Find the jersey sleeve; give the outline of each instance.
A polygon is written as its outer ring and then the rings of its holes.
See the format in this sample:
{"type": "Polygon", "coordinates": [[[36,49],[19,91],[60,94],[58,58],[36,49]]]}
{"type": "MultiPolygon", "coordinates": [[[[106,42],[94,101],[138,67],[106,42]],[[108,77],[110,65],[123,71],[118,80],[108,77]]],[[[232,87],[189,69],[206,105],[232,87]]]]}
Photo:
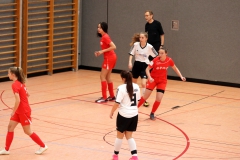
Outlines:
{"type": "Polygon", "coordinates": [[[161,23],[159,21],[158,26],[158,30],[160,35],[163,35],[164,33],[161,23]]]}
{"type": "Polygon", "coordinates": [[[158,52],[156,51],[152,45],[150,45],[150,52],[149,52],[152,57],[154,57],[158,56],[158,52]]]}
{"type": "Polygon", "coordinates": [[[134,54],[135,56],[136,47],[136,43],[134,43],[134,44],[130,49],[129,54],[133,56],[134,54]]]}
{"type": "Polygon", "coordinates": [[[108,34],[107,36],[103,36],[102,39],[103,43],[108,44],[109,45],[112,41],[109,36],[108,34]]]}
{"type": "Polygon", "coordinates": [[[20,88],[15,84],[17,83],[13,83],[12,86],[12,90],[14,94],[17,93],[19,93],[20,88]]]}
{"type": "Polygon", "coordinates": [[[172,68],[175,64],[174,61],[170,58],[169,63],[169,64],[172,68]]]}
{"type": "Polygon", "coordinates": [[[124,95],[120,88],[118,86],[116,93],[116,98],[115,102],[120,104],[124,96],[124,95]]]}

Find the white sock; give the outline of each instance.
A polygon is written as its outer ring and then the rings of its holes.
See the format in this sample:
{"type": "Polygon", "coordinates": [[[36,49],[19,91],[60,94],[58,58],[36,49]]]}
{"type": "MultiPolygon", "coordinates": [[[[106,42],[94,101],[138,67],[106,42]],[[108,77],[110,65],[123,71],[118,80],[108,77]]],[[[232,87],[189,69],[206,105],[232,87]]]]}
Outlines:
{"type": "Polygon", "coordinates": [[[116,138],[114,146],[114,151],[119,152],[122,144],[122,139],[120,139],[116,138]]]}
{"type": "Polygon", "coordinates": [[[142,88],[142,95],[144,95],[146,88],[142,88]]]}
{"type": "MultiPolygon", "coordinates": [[[[133,138],[129,138],[131,139],[128,139],[128,143],[130,148],[131,154],[132,152],[133,151],[137,151],[137,149],[135,141],[133,138]]],[[[137,156],[137,153],[135,153],[131,155],[136,156],[137,156]]]]}

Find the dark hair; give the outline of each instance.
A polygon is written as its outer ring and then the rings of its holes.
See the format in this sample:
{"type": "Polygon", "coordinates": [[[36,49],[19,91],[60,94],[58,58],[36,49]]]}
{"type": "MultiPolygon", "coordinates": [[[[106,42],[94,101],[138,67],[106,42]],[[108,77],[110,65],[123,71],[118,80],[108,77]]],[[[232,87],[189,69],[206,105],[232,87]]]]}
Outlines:
{"type": "Polygon", "coordinates": [[[12,74],[16,74],[15,75],[17,78],[17,80],[24,84],[26,81],[26,76],[25,76],[21,67],[10,67],[9,69],[12,74]]]}
{"type": "MultiPolygon", "coordinates": [[[[108,24],[105,22],[101,22],[99,23],[102,29],[105,33],[108,33],[108,24]]],[[[102,36],[101,34],[97,32],[97,36],[99,37],[103,37],[102,36]]]]}
{"type": "Polygon", "coordinates": [[[164,48],[160,48],[162,49],[159,49],[159,51],[161,50],[165,50],[164,51],[167,55],[168,51],[168,49],[164,48]]]}
{"type": "Polygon", "coordinates": [[[132,99],[133,93],[133,87],[132,80],[132,76],[131,72],[123,70],[122,72],[121,70],[121,78],[124,78],[125,79],[126,87],[128,94],[130,99],[132,99]]]}

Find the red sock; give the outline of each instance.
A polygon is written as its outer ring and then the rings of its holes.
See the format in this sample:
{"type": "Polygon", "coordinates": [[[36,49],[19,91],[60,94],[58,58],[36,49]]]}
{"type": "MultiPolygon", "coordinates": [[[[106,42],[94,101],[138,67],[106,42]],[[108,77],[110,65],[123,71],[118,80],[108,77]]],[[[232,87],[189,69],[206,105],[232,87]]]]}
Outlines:
{"type": "Polygon", "coordinates": [[[142,96],[138,103],[138,108],[146,101],[142,96]]]}
{"type": "Polygon", "coordinates": [[[30,136],[32,140],[36,143],[41,147],[45,147],[45,145],[42,141],[38,136],[37,134],[33,132],[30,136]]]}
{"type": "Polygon", "coordinates": [[[101,83],[102,89],[102,97],[105,99],[107,99],[107,82],[106,81],[102,81],[101,83]]]}
{"type": "Polygon", "coordinates": [[[152,112],[150,113],[155,113],[155,112],[158,108],[160,104],[160,102],[156,101],[155,101],[153,105],[152,112]]]}
{"type": "Polygon", "coordinates": [[[14,136],[14,132],[8,132],[6,136],[6,145],[5,143],[6,147],[5,145],[5,150],[8,151],[12,142],[14,136]]]}
{"type": "Polygon", "coordinates": [[[112,83],[108,83],[108,88],[110,96],[110,97],[114,97],[113,87],[113,83],[111,82],[112,83]]]}

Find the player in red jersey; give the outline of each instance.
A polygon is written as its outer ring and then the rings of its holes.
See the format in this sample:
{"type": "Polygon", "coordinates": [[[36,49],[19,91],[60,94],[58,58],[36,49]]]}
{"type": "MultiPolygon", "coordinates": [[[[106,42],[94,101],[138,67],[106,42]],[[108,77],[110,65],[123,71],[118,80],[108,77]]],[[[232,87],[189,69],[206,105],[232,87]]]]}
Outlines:
{"type": "Polygon", "coordinates": [[[102,96],[94,102],[98,103],[101,103],[109,101],[114,101],[115,99],[113,88],[113,83],[111,79],[111,76],[112,70],[115,66],[117,59],[117,57],[114,51],[116,48],[115,44],[112,41],[108,34],[108,25],[106,22],[102,22],[98,24],[97,34],[99,38],[100,37],[101,37],[100,44],[102,50],[98,51],[95,51],[95,56],[97,57],[103,54],[104,58],[104,60],[102,66],[100,77],[101,80],[102,96]],[[110,96],[108,98],[107,95],[107,88],[108,88],[110,96]]]}
{"type": "Polygon", "coordinates": [[[45,145],[36,133],[32,132],[30,125],[31,125],[31,108],[30,108],[28,100],[29,94],[26,88],[25,83],[26,79],[21,68],[19,67],[11,67],[8,71],[8,73],[9,79],[13,81],[12,88],[15,98],[15,104],[12,111],[10,121],[8,127],[8,132],[6,137],[6,141],[5,148],[0,151],[0,155],[6,155],[10,154],[9,149],[13,139],[14,135],[14,130],[18,123],[21,123],[23,129],[25,134],[26,134],[35,142],[40,146],[39,150],[36,151],[35,154],[41,154],[48,149],[47,145],[45,145]]]}
{"type": "Polygon", "coordinates": [[[167,56],[167,50],[162,48],[159,51],[159,55],[152,61],[146,69],[146,73],[148,77],[147,85],[145,93],[141,98],[139,102],[138,107],[140,107],[149,97],[152,92],[152,90],[156,87],[157,92],[156,99],[153,105],[152,110],[150,114],[150,118],[151,120],[155,120],[155,118],[154,114],[157,109],[159,106],[166,88],[167,82],[167,70],[170,65],[172,68],[176,73],[182,80],[182,81],[186,81],[186,78],[182,76],[181,72],[178,69],[171,58],[167,56]],[[151,73],[150,74],[150,69],[152,69],[151,73]]]}

